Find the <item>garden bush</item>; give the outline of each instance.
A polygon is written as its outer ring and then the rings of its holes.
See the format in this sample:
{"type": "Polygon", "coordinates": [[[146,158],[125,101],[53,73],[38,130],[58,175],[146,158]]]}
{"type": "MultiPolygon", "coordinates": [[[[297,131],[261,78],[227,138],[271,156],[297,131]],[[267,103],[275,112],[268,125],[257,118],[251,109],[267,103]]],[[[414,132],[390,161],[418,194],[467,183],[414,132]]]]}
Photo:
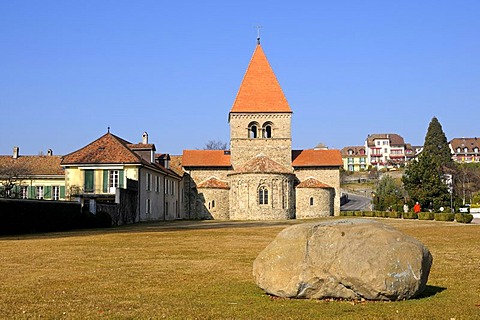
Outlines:
{"type": "Polygon", "coordinates": [[[363,217],[364,216],[364,212],[362,211],[358,211],[354,212],[354,215],[358,217],[363,217]]]}
{"type": "Polygon", "coordinates": [[[374,214],[375,217],[385,218],[388,217],[388,213],[384,211],[375,211],[374,214]]]}
{"type": "Polygon", "coordinates": [[[473,215],[471,214],[470,214],[459,213],[455,214],[455,220],[460,223],[470,223],[473,219],[473,215]]]}
{"type": "Polygon", "coordinates": [[[364,214],[365,217],[373,217],[375,216],[373,211],[365,211],[364,214]]]}
{"type": "Polygon", "coordinates": [[[415,213],[410,211],[405,213],[404,212],[403,217],[405,219],[418,219],[418,217],[417,213],[415,213]]]}
{"type": "Polygon", "coordinates": [[[438,221],[454,221],[455,217],[455,214],[451,213],[447,213],[444,212],[440,213],[435,213],[434,216],[435,220],[438,221]]]}
{"type": "Polygon", "coordinates": [[[402,216],[401,212],[393,211],[389,212],[387,212],[389,218],[401,218],[402,216]]]}
{"type": "Polygon", "coordinates": [[[419,212],[418,215],[418,219],[421,220],[434,220],[435,217],[433,213],[431,212],[419,212]]]}

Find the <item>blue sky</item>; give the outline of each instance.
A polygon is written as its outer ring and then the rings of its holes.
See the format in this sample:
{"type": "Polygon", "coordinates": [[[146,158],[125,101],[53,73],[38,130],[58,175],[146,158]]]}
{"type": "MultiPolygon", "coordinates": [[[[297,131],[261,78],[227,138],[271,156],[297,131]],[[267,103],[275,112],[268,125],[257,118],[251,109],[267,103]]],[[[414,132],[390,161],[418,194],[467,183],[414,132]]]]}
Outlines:
{"type": "Polygon", "coordinates": [[[480,136],[480,1],[449,0],[355,1],[207,1],[43,1],[0,1],[0,154],[11,154],[14,146],[19,146],[21,154],[37,154],[51,148],[57,156],[75,151],[104,134],[110,125],[112,133],[132,142],[139,142],[143,131],[147,131],[158,151],[179,154],[185,149],[202,148],[209,139],[229,140],[228,114],[256,44],[256,25],[261,25],[262,46],[294,112],[292,123],[293,148],[312,148],[321,141],[331,148],[362,144],[369,133],[397,133],[413,144],[422,144],[431,118],[437,116],[448,138],[480,136]]]}

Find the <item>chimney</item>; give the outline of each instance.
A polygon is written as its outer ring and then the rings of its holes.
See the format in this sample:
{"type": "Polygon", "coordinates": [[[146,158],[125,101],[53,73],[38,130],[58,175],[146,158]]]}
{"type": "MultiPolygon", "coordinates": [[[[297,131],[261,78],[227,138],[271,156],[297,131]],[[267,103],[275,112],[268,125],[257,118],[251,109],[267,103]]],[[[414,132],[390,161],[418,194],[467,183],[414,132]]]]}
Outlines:
{"type": "Polygon", "coordinates": [[[19,157],[19,147],[17,146],[16,145],[13,149],[13,158],[16,159],[19,157]]]}
{"type": "Polygon", "coordinates": [[[52,149],[48,149],[47,152],[47,156],[52,156],[53,154],[53,150],[52,149]]]}
{"type": "Polygon", "coordinates": [[[144,132],[142,136],[142,144],[148,144],[148,133],[146,132],[144,132]]]}

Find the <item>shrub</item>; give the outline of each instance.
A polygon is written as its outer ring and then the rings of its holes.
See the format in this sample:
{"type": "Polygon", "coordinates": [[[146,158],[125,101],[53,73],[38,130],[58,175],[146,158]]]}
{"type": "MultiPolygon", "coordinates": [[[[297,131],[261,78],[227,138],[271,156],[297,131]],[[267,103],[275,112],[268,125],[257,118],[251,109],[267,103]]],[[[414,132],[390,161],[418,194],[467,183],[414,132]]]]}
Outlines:
{"type": "Polygon", "coordinates": [[[375,217],[379,217],[383,218],[388,217],[388,213],[384,211],[375,211],[374,214],[375,217]]]}
{"type": "Polygon", "coordinates": [[[364,214],[365,217],[374,217],[375,215],[373,211],[365,211],[364,214]]]}
{"type": "Polygon", "coordinates": [[[455,214],[455,220],[460,223],[470,223],[473,219],[473,215],[471,214],[470,214],[459,213],[455,214]]]}
{"type": "Polygon", "coordinates": [[[403,218],[406,219],[418,219],[418,217],[417,213],[411,212],[412,211],[408,212],[407,212],[403,214],[403,218]]]}
{"type": "Polygon", "coordinates": [[[455,217],[455,214],[451,213],[447,213],[444,212],[440,213],[435,213],[434,216],[435,220],[438,221],[454,221],[455,217]]]}
{"type": "Polygon", "coordinates": [[[387,212],[389,218],[401,218],[402,216],[400,212],[394,211],[390,211],[392,212],[387,212]]]}
{"type": "Polygon", "coordinates": [[[354,212],[354,215],[358,217],[363,217],[364,216],[364,212],[362,211],[358,211],[354,212]]]}
{"type": "Polygon", "coordinates": [[[434,220],[434,218],[435,218],[433,213],[431,212],[419,212],[418,215],[418,219],[421,220],[434,220]]]}

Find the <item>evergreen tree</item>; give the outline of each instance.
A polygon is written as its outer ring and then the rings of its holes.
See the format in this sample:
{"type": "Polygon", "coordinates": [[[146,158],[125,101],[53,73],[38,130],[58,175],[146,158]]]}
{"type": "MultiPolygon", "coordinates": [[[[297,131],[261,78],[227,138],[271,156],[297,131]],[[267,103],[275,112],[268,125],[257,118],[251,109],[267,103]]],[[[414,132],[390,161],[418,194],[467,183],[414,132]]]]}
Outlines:
{"type": "Polygon", "coordinates": [[[443,175],[453,167],[453,162],[451,159],[451,154],[446,137],[438,120],[434,117],[430,122],[425,139],[423,150],[419,156],[417,161],[412,161],[408,166],[402,179],[405,189],[411,199],[420,203],[424,209],[430,209],[438,210],[441,206],[446,207],[450,207],[450,196],[448,188],[443,179],[443,175]]]}
{"type": "Polygon", "coordinates": [[[425,138],[422,154],[427,154],[431,156],[433,160],[443,167],[450,167],[453,162],[451,156],[451,152],[448,143],[447,139],[441,125],[436,117],[433,117],[429,125],[425,138]]]}

